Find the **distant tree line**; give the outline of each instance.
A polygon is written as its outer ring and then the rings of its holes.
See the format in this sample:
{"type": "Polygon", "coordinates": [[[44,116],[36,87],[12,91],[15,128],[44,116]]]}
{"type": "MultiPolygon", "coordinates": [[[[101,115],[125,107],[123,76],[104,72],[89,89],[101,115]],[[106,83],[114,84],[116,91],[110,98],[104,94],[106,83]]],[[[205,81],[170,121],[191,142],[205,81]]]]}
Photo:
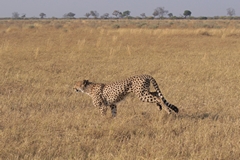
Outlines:
{"type": "MultiPolygon", "coordinates": [[[[168,18],[175,19],[190,18],[195,19],[195,17],[191,17],[192,13],[190,10],[186,10],[182,13],[184,14],[179,16],[178,17],[173,15],[173,13],[169,13],[164,7],[158,7],[153,11],[152,16],[146,16],[146,14],[145,13],[141,13],[140,16],[134,17],[133,17],[129,14],[132,13],[128,10],[122,12],[118,10],[114,10],[112,13],[113,18],[112,16],[111,18],[109,13],[104,13],[104,14],[100,16],[100,14],[96,11],[92,10],[84,15],[86,19],[87,18],[92,18],[96,19],[100,18],[102,19],[115,18],[122,19],[120,18],[137,19],[157,19],[155,18],[162,19],[167,17],[165,17],[167,14],[168,18]]],[[[13,12],[12,14],[12,18],[17,19],[24,19],[26,18],[26,14],[22,14],[21,16],[18,12],[13,12]]],[[[63,14],[63,18],[65,18],[74,19],[76,14],[71,12],[63,14]]],[[[235,15],[235,10],[232,8],[228,8],[227,11],[227,16],[232,17],[235,15]]],[[[47,17],[47,15],[43,12],[39,14],[39,17],[42,19],[47,17]]],[[[196,19],[208,19],[208,17],[199,17],[196,19]]]]}

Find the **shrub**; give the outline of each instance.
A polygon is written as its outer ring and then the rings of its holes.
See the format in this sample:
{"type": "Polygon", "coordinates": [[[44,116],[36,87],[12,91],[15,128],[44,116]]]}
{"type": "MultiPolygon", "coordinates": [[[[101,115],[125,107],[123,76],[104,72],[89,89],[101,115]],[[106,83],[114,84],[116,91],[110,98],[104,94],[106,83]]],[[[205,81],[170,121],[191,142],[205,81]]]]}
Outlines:
{"type": "Polygon", "coordinates": [[[115,24],[111,27],[116,29],[120,28],[120,25],[119,24],[115,24]]]}
{"type": "Polygon", "coordinates": [[[152,16],[148,17],[146,18],[148,19],[154,19],[154,17],[152,16]]]}
{"type": "Polygon", "coordinates": [[[29,24],[28,28],[32,29],[36,27],[34,25],[30,25],[29,24]]]}
{"type": "Polygon", "coordinates": [[[197,19],[204,20],[209,19],[206,17],[200,17],[197,19]]]}
{"type": "Polygon", "coordinates": [[[146,25],[148,24],[146,23],[141,23],[136,26],[140,28],[146,25]]]}

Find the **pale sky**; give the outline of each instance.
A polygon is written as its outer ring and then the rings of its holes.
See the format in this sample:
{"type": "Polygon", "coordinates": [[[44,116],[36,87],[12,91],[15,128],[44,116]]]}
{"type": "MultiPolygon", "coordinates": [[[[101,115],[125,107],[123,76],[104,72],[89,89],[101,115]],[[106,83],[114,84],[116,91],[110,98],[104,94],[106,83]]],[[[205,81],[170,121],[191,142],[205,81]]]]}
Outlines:
{"type": "Polygon", "coordinates": [[[114,17],[112,14],[114,10],[118,10],[122,12],[128,10],[131,12],[130,16],[140,16],[141,13],[145,13],[147,17],[148,16],[152,16],[153,11],[158,7],[163,7],[175,16],[179,16],[183,14],[184,10],[189,10],[192,12],[192,16],[196,17],[203,16],[211,17],[216,16],[227,16],[227,8],[231,8],[235,9],[236,16],[240,16],[240,0],[0,0],[0,17],[12,17],[12,12],[17,12],[21,15],[25,13],[27,17],[39,17],[39,14],[42,12],[46,14],[48,18],[55,17],[61,18],[66,13],[72,12],[76,14],[75,17],[84,17],[85,13],[87,13],[93,10],[98,12],[100,16],[105,13],[109,13],[109,15],[114,17]]]}

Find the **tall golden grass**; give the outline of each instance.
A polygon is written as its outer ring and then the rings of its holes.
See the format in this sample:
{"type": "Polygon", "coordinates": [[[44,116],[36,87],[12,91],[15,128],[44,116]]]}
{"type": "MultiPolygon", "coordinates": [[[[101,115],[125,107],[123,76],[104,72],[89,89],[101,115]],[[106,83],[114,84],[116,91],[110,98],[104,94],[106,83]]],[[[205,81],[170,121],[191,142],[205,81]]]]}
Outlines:
{"type": "Polygon", "coordinates": [[[18,21],[6,20],[0,22],[0,159],[142,159],[238,159],[240,155],[240,89],[239,84],[240,74],[239,70],[240,64],[240,21],[194,21],[171,21],[167,20],[153,21],[127,20],[129,21],[103,20],[66,20],[18,21]],[[179,107],[180,111],[178,115],[168,115],[163,111],[158,111],[155,104],[142,103],[132,94],[118,104],[118,113],[117,118],[112,119],[110,112],[104,118],[99,115],[98,109],[93,107],[91,100],[87,95],[74,93],[72,88],[75,81],[85,79],[95,82],[108,83],[138,74],[149,74],[155,78],[167,100],[179,107]]]}

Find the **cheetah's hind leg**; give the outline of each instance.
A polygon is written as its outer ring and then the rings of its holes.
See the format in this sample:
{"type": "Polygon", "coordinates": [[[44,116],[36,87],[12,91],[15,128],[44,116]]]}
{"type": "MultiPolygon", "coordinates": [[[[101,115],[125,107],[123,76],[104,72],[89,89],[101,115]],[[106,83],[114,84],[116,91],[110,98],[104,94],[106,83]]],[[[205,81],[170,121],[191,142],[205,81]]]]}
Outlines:
{"type": "Polygon", "coordinates": [[[162,110],[162,105],[159,103],[157,103],[157,105],[159,108],[159,110],[162,110]]]}
{"type": "MultiPolygon", "coordinates": [[[[180,112],[179,111],[179,110],[175,105],[168,103],[165,99],[164,97],[163,100],[162,100],[164,104],[163,103],[164,107],[165,105],[169,108],[172,109],[168,111],[172,112],[170,111],[172,110],[176,113],[180,112]]],[[[150,92],[151,95],[152,93],[152,95],[157,97],[160,98],[159,95],[159,93],[157,92],[150,92]]],[[[162,105],[160,103],[157,103],[157,106],[159,106],[159,109],[162,110],[162,105]]]]}
{"type": "Polygon", "coordinates": [[[169,114],[171,113],[171,111],[168,106],[164,105],[161,98],[158,96],[157,92],[142,91],[141,94],[138,95],[141,101],[145,102],[156,103],[160,110],[163,108],[161,107],[163,107],[165,111],[169,114]]]}
{"type": "MultiPolygon", "coordinates": [[[[156,97],[160,97],[159,96],[158,92],[150,92],[150,94],[156,97]]],[[[162,105],[160,103],[156,103],[159,108],[159,110],[162,110],[162,105]]]]}

